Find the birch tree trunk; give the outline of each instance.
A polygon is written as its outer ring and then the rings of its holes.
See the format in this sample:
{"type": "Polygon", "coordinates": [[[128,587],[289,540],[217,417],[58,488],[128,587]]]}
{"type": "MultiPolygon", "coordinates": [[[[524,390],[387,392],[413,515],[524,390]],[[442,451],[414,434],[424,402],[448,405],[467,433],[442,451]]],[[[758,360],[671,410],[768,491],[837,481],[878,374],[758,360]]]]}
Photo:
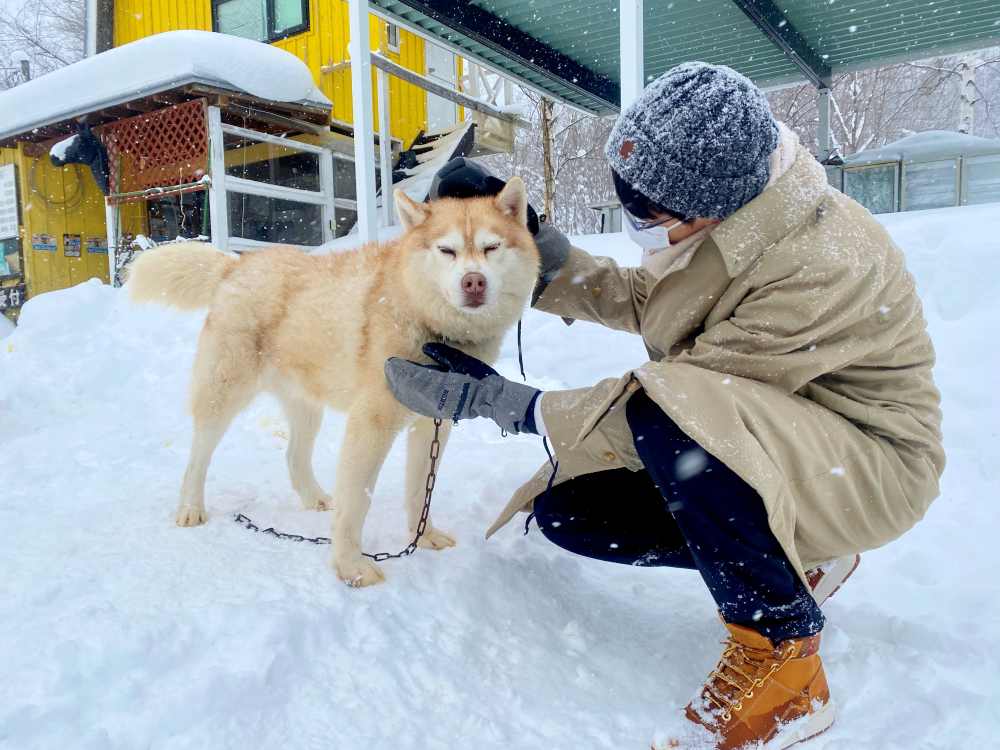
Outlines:
{"type": "Polygon", "coordinates": [[[975,123],[975,107],[977,98],[976,73],[979,62],[974,56],[965,56],[959,62],[957,69],[959,75],[960,87],[959,122],[958,131],[965,134],[973,134],[975,123]]]}
{"type": "Polygon", "coordinates": [[[539,110],[540,116],[540,138],[542,147],[543,167],[543,212],[549,221],[554,221],[554,214],[556,173],[554,166],[554,147],[552,131],[554,119],[554,109],[552,100],[543,97],[540,102],[539,110]]]}

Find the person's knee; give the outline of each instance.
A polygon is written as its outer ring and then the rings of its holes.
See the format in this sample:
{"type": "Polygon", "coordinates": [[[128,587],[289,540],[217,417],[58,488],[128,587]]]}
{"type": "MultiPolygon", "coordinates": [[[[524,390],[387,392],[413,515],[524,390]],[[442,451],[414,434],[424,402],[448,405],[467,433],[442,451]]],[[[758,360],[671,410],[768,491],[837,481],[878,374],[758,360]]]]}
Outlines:
{"type": "Polygon", "coordinates": [[[687,481],[699,475],[709,468],[711,457],[695,440],[686,435],[644,391],[637,391],[626,404],[626,418],[632,433],[634,445],[640,458],[648,471],[655,477],[669,476],[673,481],[687,481]]]}
{"type": "Polygon", "coordinates": [[[563,487],[556,487],[542,493],[534,499],[532,512],[535,523],[545,538],[556,545],[573,552],[579,552],[580,542],[573,528],[573,523],[576,519],[575,513],[579,512],[579,508],[573,509],[578,503],[573,502],[573,492],[559,491],[563,487]]]}

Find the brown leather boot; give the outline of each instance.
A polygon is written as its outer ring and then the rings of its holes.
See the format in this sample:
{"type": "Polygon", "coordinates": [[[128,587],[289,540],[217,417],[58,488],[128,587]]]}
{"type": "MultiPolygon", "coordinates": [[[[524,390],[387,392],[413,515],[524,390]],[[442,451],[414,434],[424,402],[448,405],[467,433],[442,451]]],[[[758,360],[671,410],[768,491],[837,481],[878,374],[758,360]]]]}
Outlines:
{"type": "Polygon", "coordinates": [[[818,654],[820,635],[786,641],[775,647],[767,637],[744,627],[727,623],[730,634],[724,653],[699,695],[686,709],[686,717],[701,728],[700,739],[674,739],[653,748],[703,748],[707,746],[719,750],[737,750],[747,747],[780,750],[817,735],[829,728],[834,721],[834,712],[823,667],[818,654]]]}

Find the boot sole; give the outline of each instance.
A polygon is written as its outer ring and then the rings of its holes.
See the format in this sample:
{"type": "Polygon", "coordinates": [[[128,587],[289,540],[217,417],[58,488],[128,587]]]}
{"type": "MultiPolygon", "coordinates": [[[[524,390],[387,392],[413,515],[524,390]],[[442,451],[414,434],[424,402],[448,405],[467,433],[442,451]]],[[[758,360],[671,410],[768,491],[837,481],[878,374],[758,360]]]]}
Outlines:
{"type": "Polygon", "coordinates": [[[834,723],[836,711],[833,701],[831,700],[809,716],[794,722],[764,745],[763,750],[784,750],[797,744],[813,738],[828,730],[834,723]]]}

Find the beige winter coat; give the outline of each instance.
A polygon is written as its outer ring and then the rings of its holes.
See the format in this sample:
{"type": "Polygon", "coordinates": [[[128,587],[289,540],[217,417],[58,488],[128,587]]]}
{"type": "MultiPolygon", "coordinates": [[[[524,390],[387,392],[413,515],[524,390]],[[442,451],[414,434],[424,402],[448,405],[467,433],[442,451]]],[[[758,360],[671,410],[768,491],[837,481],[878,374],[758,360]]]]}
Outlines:
{"type": "MultiPolygon", "coordinates": [[[[835,557],[878,547],[900,536],[920,520],[936,495],[945,460],[941,443],[939,397],[932,378],[934,353],[915,288],[900,252],[881,225],[862,207],[828,186],[822,167],[801,146],[791,168],[763,193],[715,228],[684,270],[656,279],[641,268],[619,268],[613,261],[573,249],[567,265],[535,305],[548,312],[641,334],[652,361],[644,366],[586,389],[547,392],[542,401],[543,419],[560,466],[556,483],[593,472],[617,468],[642,469],[625,418],[625,401],[640,386],[682,430],[747,481],[763,498],[773,531],[799,572],[835,557]]],[[[518,491],[486,535],[493,533],[544,490],[551,471],[547,463],[518,491]]]]}

